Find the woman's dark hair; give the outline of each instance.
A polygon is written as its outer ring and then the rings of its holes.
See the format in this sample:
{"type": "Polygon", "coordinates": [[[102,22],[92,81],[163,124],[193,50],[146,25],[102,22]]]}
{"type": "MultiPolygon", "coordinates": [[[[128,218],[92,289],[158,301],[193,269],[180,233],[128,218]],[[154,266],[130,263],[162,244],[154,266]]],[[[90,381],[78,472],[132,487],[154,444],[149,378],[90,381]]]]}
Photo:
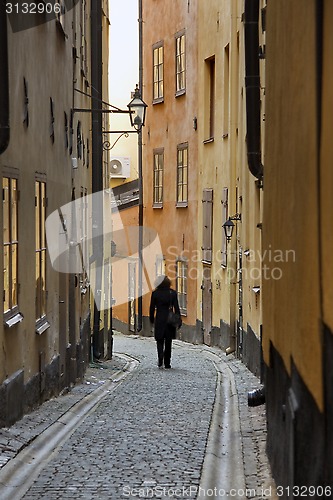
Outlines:
{"type": "Polygon", "coordinates": [[[166,276],[165,276],[162,281],[158,284],[157,288],[170,288],[171,286],[171,280],[166,276]]]}

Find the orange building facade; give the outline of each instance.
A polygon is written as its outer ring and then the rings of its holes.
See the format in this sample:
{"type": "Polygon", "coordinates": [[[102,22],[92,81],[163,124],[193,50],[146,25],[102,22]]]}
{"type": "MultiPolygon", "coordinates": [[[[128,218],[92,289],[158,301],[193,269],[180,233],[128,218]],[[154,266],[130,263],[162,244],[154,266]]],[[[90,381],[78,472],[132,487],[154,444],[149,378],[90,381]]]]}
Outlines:
{"type": "MultiPolygon", "coordinates": [[[[149,2],[143,2],[143,97],[148,106],[146,125],[143,131],[143,186],[144,226],[157,230],[161,245],[161,254],[155,256],[156,276],[166,273],[172,281],[172,287],[177,290],[183,320],[182,339],[194,341],[202,334],[196,330],[197,276],[197,165],[198,161],[197,140],[197,40],[197,0],[187,4],[180,0],[174,1],[172,10],[168,3],[158,0],[159,5],[149,9],[149,2]]],[[[148,313],[150,294],[143,296],[143,318],[144,330],[149,332],[148,313]]]]}

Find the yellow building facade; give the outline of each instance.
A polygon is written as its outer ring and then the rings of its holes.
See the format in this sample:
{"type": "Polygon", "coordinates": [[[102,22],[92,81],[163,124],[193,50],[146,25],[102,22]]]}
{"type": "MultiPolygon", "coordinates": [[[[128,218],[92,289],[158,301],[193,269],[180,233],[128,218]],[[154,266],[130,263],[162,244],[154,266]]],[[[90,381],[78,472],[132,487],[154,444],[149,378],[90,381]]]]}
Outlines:
{"type": "MultiPolygon", "coordinates": [[[[319,498],[322,488],[330,496],[333,482],[332,463],[332,270],[331,248],[332,178],[331,172],[332,148],[331,134],[332,128],[331,110],[332,100],[332,34],[329,26],[333,5],[328,1],[301,1],[290,2],[267,2],[266,125],[264,182],[265,195],[263,217],[263,250],[280,250],[280,279],[265,280],[263,284],[263,343],[266,372],[266,392],[268,428],[268,450],[277,483],[285,488],[302,487],[307,493],[311,485],[319,498]]],[[[264,264],[269,265],[269,258],[264,258],[264,264]]]]}
{"type": "MultiPolygon", "coordinates": [[[[260,374],[261,290],[261,234],[262,186],[259,180],[249,171],[246,140],[247,134],[246,111],[244,20],[244,1],[221,2],[217,0],[213,2],[199,2],[199,59],[198,84],[199,88],[198,141],[198,198],[199,202],[198,219],[198,248],[201,252],[200,275],[197,284],[198,295],[197,316],[201,324],[204,342],[210,345],[217,345],[231,352],[236,352],[255,373],[260,374]],[[233,219],[234,233],[229,242],[226,238],[223,225],[229,218],[233,219]]],[[[264,106],[263,101],[259,122],[263,122],[264,106]]],[[[265,36],[260,28],[262,44],[265,36]]]]}

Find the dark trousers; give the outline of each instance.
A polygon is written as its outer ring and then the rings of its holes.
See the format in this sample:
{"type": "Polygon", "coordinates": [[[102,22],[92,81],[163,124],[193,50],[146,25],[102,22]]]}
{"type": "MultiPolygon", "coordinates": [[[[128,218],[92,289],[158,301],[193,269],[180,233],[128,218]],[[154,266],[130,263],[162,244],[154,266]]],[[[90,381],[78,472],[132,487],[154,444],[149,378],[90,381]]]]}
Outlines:
{"type": "Polygon", "coordinates": [[[164,364],[166,368],[167,367],[170,366],[171,356],[172,342],[172,338],[170,337],[163,337],[165,338],[156,341],[157,343],[158,362],[160,366],[162,366],[164,360],[164,364]]]}

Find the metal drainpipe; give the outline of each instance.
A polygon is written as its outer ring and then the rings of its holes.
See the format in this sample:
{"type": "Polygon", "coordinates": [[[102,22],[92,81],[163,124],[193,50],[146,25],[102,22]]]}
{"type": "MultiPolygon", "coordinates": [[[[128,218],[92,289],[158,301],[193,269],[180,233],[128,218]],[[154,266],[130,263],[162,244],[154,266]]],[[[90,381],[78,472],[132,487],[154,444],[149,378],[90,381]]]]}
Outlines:
{"type": "Polygon", "coordinates": [[[8,53],[7,26],[6,3],[2,1],[0,3],[0,155],[7,149],[9,143],[10,137],[9,114],[9,86],[8,53]]]}
{"type": "Polygon", "coordinates": [[[259,56],[259,0],[245,0],[245,8],[244,12],[245,16],[244,25],[245,49],[245,80],[246,96],[247,150],[248,166],[251,173],[259,180],[263,178],[263,166],[261,162],[261,126],[260,122],[261,118],[260,85],[259,56]]]}
{"type": "Polygon", "coordinates": [[[103,243],[103,201],[102,190],[103,192],[102,157],[103,152],[102,145],[102,111],[102,90],[102,0],[93,0],[91,10],[91,87],[92,91],[91,108],[99,110],[92,113],[92,192],[101,194],[93,197],[93,255],[91,261],[95,263],[95,274],[96,272],[95,282],[93,328],[93,356],[98,359],[103,355],[103,351],[102,343],[100,337],[100,312],[102,296],[103,243]]]}
{"type": "MultiPolygon", "coordinates": [[[[245,0],[245,15],[244,26],[245,48],[245,80],[246,96],[247,150],[248,166],[251,173],[260,181],[263,177],[263,166],[261,160],[261,123],[260,80],[259,57],[259,0],[245,0]]],[[[265,403],[265,387],[248,392],[248,406],[257,406],[265,403]]]]}
{"type": "Polygon", "coordinates": [[[236,345],[237,353],[237,357],[241,357],[243,353],[243,296],[243,291],[242,264],[242,260],[243,250],[241,246],[239,247],[238,258],[239,267],[238,269],[239,273],[238,280],[238,310],[239,314],[238,325],[238,330],[237,347],[236,345]]]}
{"type": "MultiPolygon", "coordinates": [[[[139,227],[139,239],[138,246],[139,244],[138,252],[139,256],[138,281],[138,320],[137,331],[141,331],[143,327],[142,289],[143,269],[142,255],[143,249],[143,186],[142,163],[142,128],[138,134],[138,164],[139,186],[139,221],[138,219],[139,227]]],[[[142,0],[138,0],[139,30],[139,87],[141,96],[143,99],[143,49],[142,45],[143,37],[142,31],[143,27],[142,10],[142,0]]]]}

